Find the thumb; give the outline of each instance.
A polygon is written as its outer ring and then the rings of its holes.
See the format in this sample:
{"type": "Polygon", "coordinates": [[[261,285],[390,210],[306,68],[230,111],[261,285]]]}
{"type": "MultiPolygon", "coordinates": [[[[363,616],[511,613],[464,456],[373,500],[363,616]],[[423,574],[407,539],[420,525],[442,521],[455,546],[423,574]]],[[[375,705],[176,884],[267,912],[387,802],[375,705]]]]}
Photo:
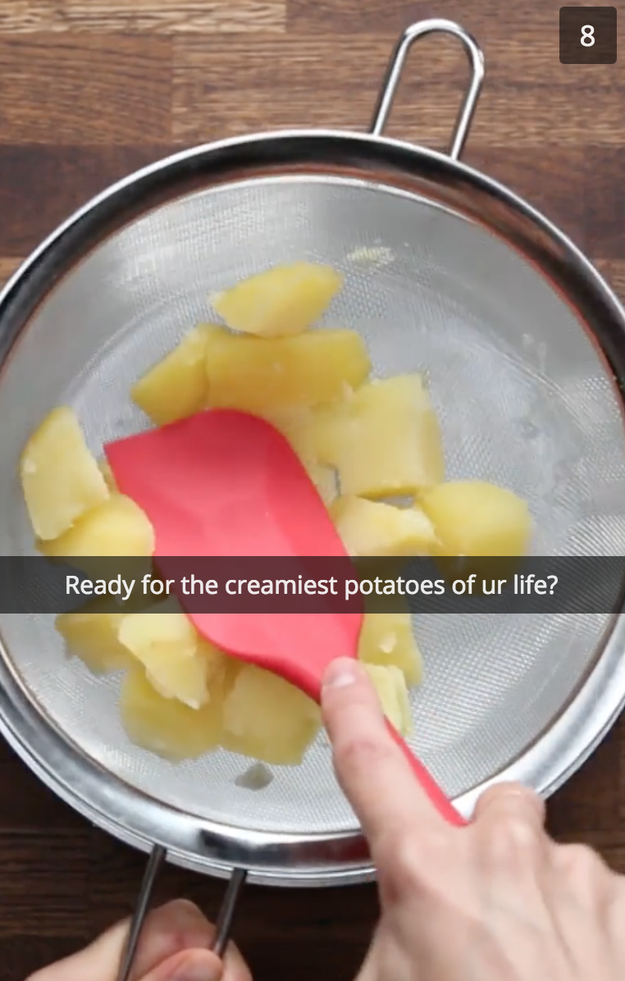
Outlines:
{"type": "Polygon", "coordinates": [[[227,948],[223,963],[215,952],[200,948],[179,951],[161,963],[146,974],[140,977],[139,981],[252,981],[252,976],[241,954],[235,945],[230,943],[227,948]]]}
{"type": "Polygon", "coordinates": [[[165,960],[147,974],[140,977],[139,981],[252,981],[251,973],[238,949],[231,942],[227,948],[223,963],[214,952],[204,949],[189,949],[178,952],[165,960]]]}
{"type": "MultiPolygon", "coordinates": [[[[140,979],[140,981],[221,981],[224,977],[224,967],[217,955],[207,950],[196,949],[179,952],[166,960],[140,979]]],[[[239,975],[229,975],[238,980],[239,975]]],[[[248,975],[242,975],[243,980],[248,975]]]]}
{"type": "Polygon", "coordinates": [[[354,659],[340,658],[331,663],[324,678],[321,701],[324,721],[333,749],[333,757],[337,778],[360,822],[375,860],[380,841],[394,831],[412,827],[416,823],[438,821],[428,798],[415,779],[410,764],[389,733],[377,693],[365,669],[354,659]]]}

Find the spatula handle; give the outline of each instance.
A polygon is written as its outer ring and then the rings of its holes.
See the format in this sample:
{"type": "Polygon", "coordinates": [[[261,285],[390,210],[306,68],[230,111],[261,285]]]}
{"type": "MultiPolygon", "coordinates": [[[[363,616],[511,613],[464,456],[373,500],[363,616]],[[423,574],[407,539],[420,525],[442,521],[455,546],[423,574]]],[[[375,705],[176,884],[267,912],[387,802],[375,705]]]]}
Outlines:
{"type": "Polygon", "coordinates": [[[468,824],[452,804],[426,768],[415,755],[399,733],[387,719],[388,729],[396,743],[404,752],[420,785],[434,806],[445,821],[454,826],[463,827],[468,824]]]}

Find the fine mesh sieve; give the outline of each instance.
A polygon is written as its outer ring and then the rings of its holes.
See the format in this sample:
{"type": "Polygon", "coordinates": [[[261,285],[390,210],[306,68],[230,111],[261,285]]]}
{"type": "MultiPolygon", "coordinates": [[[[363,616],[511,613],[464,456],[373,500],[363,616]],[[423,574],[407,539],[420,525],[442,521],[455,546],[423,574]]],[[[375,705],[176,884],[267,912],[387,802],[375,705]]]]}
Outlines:
{"type": "MultiPolygon", "coordinates": [[[[51,408],[65,402],[77,411],[92,451],[147,424],[128,396],[131,383],[191,327],[210,317],[207,295],[271,265],[301,258],[329,263],[345,274],[346,287],[332,308],[332,324],[357,328],[368,342],[376,377],[425,370],[443,429],[449,477],[478,477],[507,486],[528,500],[536,525],[533,554],[546,556],[625,555],[625,444],[620,386],[624,373],[625,314],[609,288],[572,244],[533,209],[493,181],[457,162],[482,82],[482,55],[472,38],[450,22],[430,21],[408,28],[395,51],[370,136],[311,130],[263,135],[189,150],[133,175],[94,200],[56,232],[15,276],[0,298],[0,416],[3,422],[1,555],[35,554],[16,472],[25,439],[51,408]],[[444,30],[463,40],[474,72],[449,156],[385,139],[382,132],[406,52],[415,37],[444,30]]],[[[345,883],[372,873],[355,817],[334,780],[327,741],[321,735],[300,768],[274,768],[270,785],[255,793],[234,782],[250,762],[222,750],[195,762],[173,765],[133,746],[124,734],[117,709],[119,678],[95,679],[77,659],[68,660],[49,616],[1,616],[0,705],[3,732],[30,766],[75,808],[123,840],[147,851],[157,843],[175,863],[223,876],[244,867],[255,881],[287,885],[345,883]]],[[[607,614],[569,615],[421,615],[415,624],[425,661],[425,683],[412,696],[415,735],[410,743],[463,812],[468,814],[477,795],[491,781],[518,777],[547,795],[586,757],[620,711],[625,695],[622,618],[607,614]]]]}

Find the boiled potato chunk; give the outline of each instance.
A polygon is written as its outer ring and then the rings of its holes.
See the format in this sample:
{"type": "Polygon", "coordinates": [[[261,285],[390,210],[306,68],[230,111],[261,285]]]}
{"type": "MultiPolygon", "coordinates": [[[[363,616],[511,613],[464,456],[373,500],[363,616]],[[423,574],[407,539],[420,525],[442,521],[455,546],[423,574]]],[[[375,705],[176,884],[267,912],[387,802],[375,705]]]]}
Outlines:
{"type": "Polygon", "coordinates": [[[206,662],[206,674],[210,697],[215,684],[223,684],[227,677],[234,679],[234,672],[239,671],[239,662],[198,634],[197,639],[197,654],[206,662]]]}
{"type": "Polygon", "coordinates": [[[373,498],[411,494],[439,483],[444,479],[444,460],[441,434],[437,418],[422,379],[418,374],[409,374],[369,383],[358,390],[345,402],[328,411],[318,424],[318,444],[321,461],[337,467],[342,494],[373,498]]]}
{"type": "Polygon", "coordinates": [[[314,739],[320,727],[321,719],[319,707],[302,692],[275,674],[252,665],[243,665],[224,703],[222,746],[226,749],[258,760],[271,765],[296,765],[301,763],[306,750],[314,739]]]}
{"type": "Polygon", "coordinates": [[[230,328],[250,334],[266,337],[284,337],[299,334],[319,319],[343,285],[343,277],[329,266],[300,261],[292,264],[277,266],[240,282],[228,290],[211,296],[212,306],[230,328]]]}
{"type": "Polygon", "coordinates": [[[333,503],[337,496],[337,485],[336,474],[334,469],[318,463],[313,462],[305,465],[310,478],[315,485],[324,504],[328,507],[333,503]]]}
{"type": "Polygon", "coordinates": [[[355,331],[340,329],[313,331],[290,337],[267,339],[232,335],[227,330],[211,327],[207,347],[207,371],[209,383],[208,404],[213,407],[231,408],[262,414],[263,410],[291,406],[311,406],[336,400],[344,396],[346,390],[358,386],[369,376],[370,362],[365,343],[355,331]]]}
{"type": "Polygon", "coordinates": [[[272,425],[286,438],[293,450],[302,461],[316,461],[317,455],[315,424],[315,410],[308,406],[286,406],[288,407],[260,408],[255,414],[259,416],[272,425]]]}
{"type": "Polygon", "coordinates": [[[133,663],[133,658],[125,647],[119,642],[118,635],[119,627],[124,615],[119,613],[98,612],[98,608],[104,605],[95,600],[78,612],[67,613],[58,615],[55,622],[56,629],[63,637],[70,653],[81,659],[94,675],[111,673],[131,667],[133,663]]]}
{"type": "Polygon", "coordinates": [[[394,666],[384,666],[365,664],[369,676],[375,687],[385,715],[402,736],[408,736],[412,730],[412,718],[407,687],[405,678],[401,670],[394,666]]]}
{"type": "Polygon", "coordinates": [[[27,442],[20,459],[20,476],[27,509],[36,536],[43,541],[54,540],[71,528],[78,519],[109,497],[109,489],[95,459],[88,449],[76,416],[68,407],[62,406],[51,411],[27,442]]]}
{"type": "Polygon", "coordinates": [[[352,496],[339,497],[329,509],[338,532],[348,553],[352,556],[402,556],[431,554],[436,542],[434,527],[428,517],[418,508],[399,508],[389,504],[352,496]]]}
{"type": "Polygon", "coordinates": [[[191,415],[201,410],[205,405],[208,389],[208,381],[206,371],[206,352],[208,336],[208,325],[200,325],[187,333],[174,350],[142,376],[131,389],[131,398],[149,417],[155,425],[161,426],[191,415]]]}
{"type": "Polygon", "coordinates": [[[368,664],[383,666],[394,666],[401,670],[409,687],[419,685],[422,680],[423,670],[422,657],[414,635],[411,616],[408,612],[370,613],[365,615],[360,635],[358,652],[360,660],[368,664]]]}
{"type": "Polygon", "coordinates": [[[127,674],[122,683],[120,703],[122,723],[128,736],[133,743],[166,759],[176,762],[199,757],[219,746],[223,692],[217,685],[211,691],[211,701],[198,709],[194,709],[174,699],[164,697],[155,690],[141,667],[137,666],[127,674]]]}
{"type": "Polygon", "coordinates": [[[146,515],[131,498],[120,494],[113,494],[103,503],[88,512],[71,528],[53,541],[41,541],[37,544],[41,552],[50,557],[99,557],[150,556],[154,553],[155,541],[153,528],[146,515]]]}
{"type": "Polygon", "coordinates": [[[468,480],[443,483],[429,490],[420,497],[419,503],[434,525],[439,542],[437,554],[450,557],[465,556],[517,557],[527,553],[532,533],[532,519],[526,502],[509,490],[486,482],[468,480]]]}
{"type": "Polygon", "coordinates": [[[209,661],[199,650],[198,635],[189,619],[181,612],[131,613],[123,618],[119,628],[119,642],[143,664],[150,684],[165,698],[173,698],[196,710],[210,701],[209,682],[209,661]]]}
{"type": "Polygon", "coordinates": [[[107,459],[105,458],[99,461],[98,465],[110,493],[113,494],[118,492],[118,488],[116,482],[112,469],[107,459]]]}

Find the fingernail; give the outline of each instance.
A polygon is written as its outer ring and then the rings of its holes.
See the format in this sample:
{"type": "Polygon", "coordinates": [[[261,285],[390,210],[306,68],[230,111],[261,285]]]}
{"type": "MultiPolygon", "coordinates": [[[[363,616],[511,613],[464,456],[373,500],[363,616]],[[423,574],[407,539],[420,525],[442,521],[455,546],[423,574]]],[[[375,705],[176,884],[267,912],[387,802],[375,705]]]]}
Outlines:
{"type": "Polygon", "coordinates": [[[330,665],[324,677],[323,688],[336,688],[345,687],[354,683],[358,680],[359,675],[357,662],[350,658],[336,658],[330,665]]]}

